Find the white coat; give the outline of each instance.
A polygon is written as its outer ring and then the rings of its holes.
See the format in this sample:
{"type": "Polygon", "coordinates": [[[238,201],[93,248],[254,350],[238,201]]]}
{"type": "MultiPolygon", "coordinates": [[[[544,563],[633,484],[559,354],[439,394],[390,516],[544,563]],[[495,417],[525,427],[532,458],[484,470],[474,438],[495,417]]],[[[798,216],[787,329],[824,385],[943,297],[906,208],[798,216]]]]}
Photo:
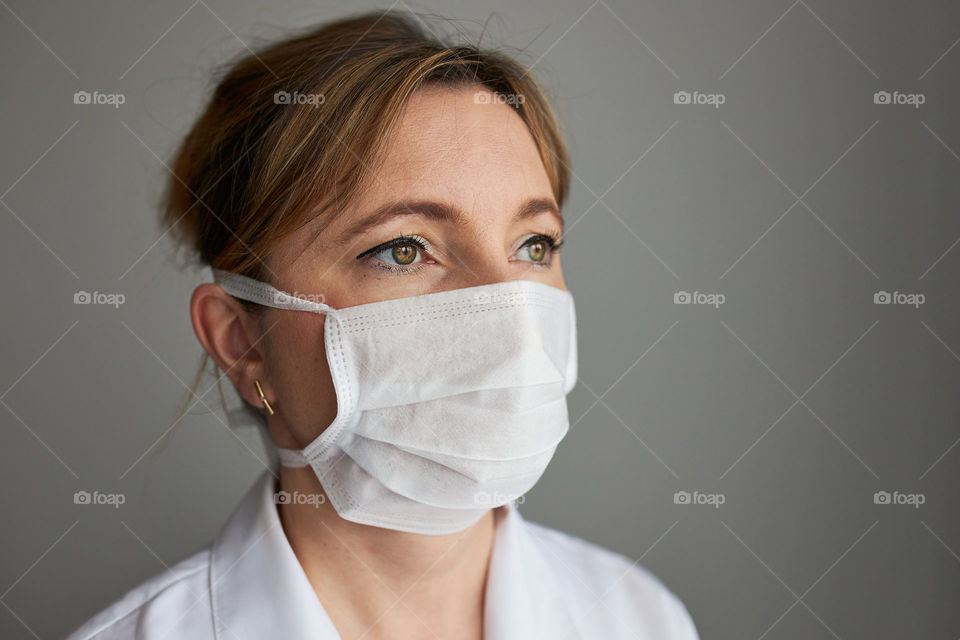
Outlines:
{"type": "MultiPolygon", "coordinates": [[[[212,545],[138,586],[71,634],[67,640],[157,640],[161,638],[200,640],[339,640],[338,634],[312,588],[283,531],[273,497],[275,489],[273,476],[265,472],[234,512],[212,545]]],[[[508,505],[497,525],[485,596],[485,637],[491,640],[578,639],[697,640],[698,634],[683,603],[652,574],[629,559],[554,530],[525,521],[513,505],[508,505]]]]}

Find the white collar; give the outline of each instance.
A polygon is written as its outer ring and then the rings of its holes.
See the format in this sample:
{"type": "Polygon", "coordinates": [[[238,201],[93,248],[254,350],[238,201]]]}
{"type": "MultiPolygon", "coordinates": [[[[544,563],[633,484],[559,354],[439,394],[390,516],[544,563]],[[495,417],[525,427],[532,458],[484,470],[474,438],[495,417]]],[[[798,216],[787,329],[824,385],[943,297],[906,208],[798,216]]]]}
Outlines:
{"type": "Polygon", "coordinates": [[[248,492],[222,529],[212,548],[210,574],[215,631],[217,640],[276,637],[296,640],[321,637],[338,638],[335,628],[319,602],[283,531],[273,498],[274,492],[274,476],[266,471],[248,492]]]}
{"type": "MultiPolygon", "coordinates": [[[[284,533],[273,498],[275,490],[272,474],[265,472],[243,499],[214,542],[211,558],[210,576],[215,627],[218,640],[272,637],[294,640],[339,637],[329,617],[323,608],[284,533]]],[[[498,519],[485,596],[485,637],[509,640],[542,636],[544,617],[559,628],[576,624],[570,617],[569,603],[564,604],[555,580],[545,578],[555,575],[550,559],[543,556],[539,545],[516,508],[509,503],[498,519]]]]}

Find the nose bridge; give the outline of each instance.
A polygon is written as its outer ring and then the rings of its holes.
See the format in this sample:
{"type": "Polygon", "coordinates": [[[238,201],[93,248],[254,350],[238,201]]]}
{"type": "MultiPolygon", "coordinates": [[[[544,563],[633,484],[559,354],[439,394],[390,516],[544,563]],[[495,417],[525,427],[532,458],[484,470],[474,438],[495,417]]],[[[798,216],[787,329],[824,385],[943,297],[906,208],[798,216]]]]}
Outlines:
{"type": "MultiPolygon", "coordinates": [[[[510,244],[513,239],[510,224],[491,215],[483,216],[477,215],[471,217],[459,234],[445,238],[449,241],[443,248],[448,252],[447,273],[445,277],[449,287],[460,288],[524,279],[543,280],[547,275],[533,273],[534,264],[518,260],[512,260],[510,254],[510,244]]],[[[556,286],[564,288],[561,280],[556,286]]],[[[491,209],[499,211],[497,207],[490,205],[491,209]]]]}
{"type": "Polygon", "coordinates": [[[464,286],[474,286],[495,283],[515,279],[516,275],[512,269],[510,264],[502,254],[499,255],[488,253],[483,256],[479,256],[474,259],[463,257],[458,270],[465,282],[464,286]]]}
{"type": "Polygon", "coordinates": [[[504,251],[502,234],[492,224],[480,224],[478,219],[469,231],[447,247],[452,257],[448,278],[453,281],[451,285],[457,288],[476,286],[516,279],[516,273],[504,251]]]}
{"type": "Polygon", "coordinates": [[[494,238],[492,233],[485,233],[468,251],[458,252],[455,257],[451,272],[451,278],[455,279],[457,287],[477,286],[516,279],[516,274],[512,264],[504,253],[502,243],[498,243],[494,238]]]}

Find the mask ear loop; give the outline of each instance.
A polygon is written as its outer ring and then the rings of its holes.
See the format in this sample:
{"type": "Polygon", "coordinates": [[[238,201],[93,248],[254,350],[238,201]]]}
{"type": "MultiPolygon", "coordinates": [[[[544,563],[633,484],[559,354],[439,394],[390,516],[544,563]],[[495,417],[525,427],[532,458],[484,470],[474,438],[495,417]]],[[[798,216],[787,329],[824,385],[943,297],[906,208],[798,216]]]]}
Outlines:
{"type": "MultiPolygon", "coordinates": [[[[219,269],[212,269],[215,283],[220,285],[225,292],[236,298],[274,308],[307,311],[329,315],[335,315],[337,310],[325,304],[303,299],[277,289],[268,283],[228,271],[219,269]]],[[[277,448],[282,466],[293,467],[304,467],[310,465],[300,451],[277,448]]],[[[271,416],[274,412],[264,395],[258,379],[255,384],[261,400],[271,416]]]]}
{"type": "Polygon", "coordinates": [[[268,283],[242,275],[219,269],[213,269],[214,282],[220,285],[226,292],[234,297],[266,306],[280,309],[299,310],[325,314],[334,314],[336,310],[325,304],[304,299],[279,290],[268,283]]]}

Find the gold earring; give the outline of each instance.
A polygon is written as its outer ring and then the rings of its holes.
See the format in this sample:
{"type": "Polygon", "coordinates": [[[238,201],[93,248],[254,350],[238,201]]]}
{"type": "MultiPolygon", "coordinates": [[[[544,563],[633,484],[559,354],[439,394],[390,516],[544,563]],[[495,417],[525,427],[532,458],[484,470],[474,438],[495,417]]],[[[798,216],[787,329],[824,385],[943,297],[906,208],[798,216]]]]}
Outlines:
{"type": "Polygon", "coordinates": [[[263,404],[266,409],[270,415],[274,415],[274,411],[267,400],[265,396],[260,383],[259,380],[255,380],[256,389],[263,404]]]}

